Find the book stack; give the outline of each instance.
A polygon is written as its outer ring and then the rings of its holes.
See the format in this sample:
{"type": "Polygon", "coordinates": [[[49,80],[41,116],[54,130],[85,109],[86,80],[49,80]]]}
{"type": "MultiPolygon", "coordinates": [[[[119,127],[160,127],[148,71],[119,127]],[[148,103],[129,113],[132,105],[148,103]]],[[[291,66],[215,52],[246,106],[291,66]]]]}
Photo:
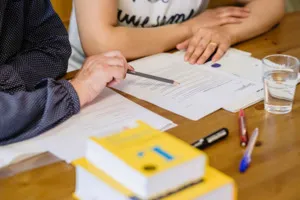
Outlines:
{"type": "Polygon", "coordinates": [[[214,169],[208,165],[207,157],[204,153],[171,135],[157,130],[141,122],[137,122],[137,127],[125,130],[107,137],[98,138],[92,136],[88,141],[87,146],[86,157],[73,161],[73,164],[76,168],[76,189],[73,197],[79,200],[154,200],[158,199],[169,200],[213,200],[217,199],[228,200],[236,199],[236,191],[234,181],[229,177],[214,169]]]}

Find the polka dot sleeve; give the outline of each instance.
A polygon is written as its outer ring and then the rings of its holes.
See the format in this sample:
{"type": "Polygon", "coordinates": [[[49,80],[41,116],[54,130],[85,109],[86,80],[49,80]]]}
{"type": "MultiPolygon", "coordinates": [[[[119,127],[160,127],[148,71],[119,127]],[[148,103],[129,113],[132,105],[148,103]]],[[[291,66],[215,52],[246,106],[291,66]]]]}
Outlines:
{"type": "Polygon", "coordinates": [[[31,92],[22,91],[14,93],[13,95],[6,93],[0,91],[0,111],[1,115],[0,120],[0,146],[28,139],[37,136],[61,123],[73,115],[79,112],[80,108],[79,100],[76,92],[70,83],[66,80],[56,81],[52,79],[46,79],[37,85],[36,90],[31,92]]]}
{"type": "Polygon", "coordinates": [[[68,34],[62,22],[53,9],[50,0],[25,0],[23,1],[7,1],[1,29],[0,46],[0,90],[12,93],[25,90],[29,91],[34,90],[35,85],[45,78],[52,78],[56,79],[62,76],[66,73],[69,57],[71,53],[71,49],[68,38],[68,34]]]}

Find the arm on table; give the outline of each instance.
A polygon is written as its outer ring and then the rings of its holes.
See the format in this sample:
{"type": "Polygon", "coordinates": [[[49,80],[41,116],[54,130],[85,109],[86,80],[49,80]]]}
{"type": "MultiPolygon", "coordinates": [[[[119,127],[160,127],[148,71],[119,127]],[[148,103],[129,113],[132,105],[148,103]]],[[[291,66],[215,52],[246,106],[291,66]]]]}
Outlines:
{"type": "Polygon", "coordinates": [[[236,43],[252,38],[265,32],[273,26],[280,21],[280,20],[284,15],[284,0],[249,0],[245,7],[249,9],[250,13],[249,17],[242,19],[242,23],[238,24],[230,24],[224,25],[220,27],[206,28],[200,28],[194,32],[194,36],[177,45],[177,48],[181,50],[186,48],[185,60],[193,64],[202,64],[215,52],[216,52],[211,60],[214,62],[220,59],[225,53],[230,46],[236,43]],[[268,9],[266,14],[266,8],[268,9]]]}
{"type": "Polygon", "coordinates": [[[47,79],[40,83],[35,91],[29,92],[25,91],[17,92],[12,95],[4,92],[0,92],[0,111],[1,115],[0,122],[0,145],[4,145],[20,141],[34,137],[64,121],[81,110],[80,109],[80,103],[77,95],[71,84],[67,81],[55,81],[51,79],[47,79]]]}
{"type": "MultiPolygon", "coordinates": [[[[244,19],[242,23],[237,25],[231,24],[225,25],[222,27],[232,35],[232,44],[233,44],[252,38],[261,34],[267,31],[272,28],[275,24],[279,22],[284,15],[285,11],[285,0],[248,0],[249,4],[248,2],[245,7],[249,8],[251,13],[249,17],[244,19]]],[[[241,2],[245,2],[245,0],[240,0],[241,2]]]]}
{"type": "Polygon", "coordinates": [[[49,0],[34,0],[26,2],[28,11],[26,11],[25,20],[24,38],[22,51],[19,53],[8,62],[6,68],[10,67],[9,71],[17,76],[15,84],[20,88],[28,90],[33,90],[35,85],[43,79],[46,78],[57,78],[63,76],[67,69],[68,60],[71,53],[71,49],[68,38],[68,34],[63,24],[58,16],[54,11],[49,0]]]}
{"type": "MultiPolygon", "coordinates": [[[[14,93],[13,95],[0,91],[0,145],[8,144],[24,140],[38,135],[64,121],[73,115],[79,112],[80,108],[93,101],[103,90],[107,86],[111,86],[119,82],[124,79],[128,68],[132,69],[127,63],[125,58],[120,53],[121,52],[107,52],[106,54],[93,56],[87,58],[82,68],[70,83],[64,80],[58,81],[51,79],[44,80],[37,85],[34,91],[22,91],[14,93]]],[[[15,80],[13,75],[9,80],[15,80]]],[[[0,78],[2,77],[0,73],[0,78]]]]}
{"type": "Polygon", "coordinates": [[[118,50],[122,52],[126,58],[131,59],[168,50],[174,48],[175,44],[183,40],[190,35],[189,31],[186,26],[179,24],[174,24],[156,28],[134,28],[117,26],[117,22],[118,0],[93,0],[87,1],[75,0],[76,16],[82,45],[86,55],[89,56],[105,52],[111,50],[118,50]]]}
{"type": "Polygon", "coordinates": [[[149,28],[127,27],[122,27],[117,25],[118,19],[118,0],[91,0],[89,1],[75,0],[75,8],[80,37],[84,52],[88,56],[94,55],[112,50],[119,50],[127,59],[133,59],[166,51],[175,48],[176,44],[192,36],[192,30],[193,26],[217,26],[229,23],[240,23],[240,18],[247,17],[247,14],[241,8],[225,8],[213,10],[209,12],[205,12],[196,16],[182,24],[172,24],[156,27],[149,28]]]}

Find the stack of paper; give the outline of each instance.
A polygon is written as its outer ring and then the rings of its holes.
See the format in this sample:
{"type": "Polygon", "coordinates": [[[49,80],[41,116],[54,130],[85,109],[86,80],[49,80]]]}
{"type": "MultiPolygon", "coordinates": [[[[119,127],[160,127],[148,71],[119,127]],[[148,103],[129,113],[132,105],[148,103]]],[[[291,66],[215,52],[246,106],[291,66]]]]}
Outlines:
{"type": "Polygon", "coordinates": [[[22,157],[36,153],[40,153],[45,151],[49,151],[59,157],[67,161],[71,161],[84,155],[87,138],[91,136],[105,136],[121,130],[126,127],[134,126],[137,120],[141,120],[160,130],[166,130],[176,126],[173,122],[158,115],[126,99],[112,90],[107,88],[104,91],[99,98],[95,100],[92,104],[82,110],[81,112],[55,128],[39,136],[26,141],[0,147],[0,167],[7,164],[18,157],[22,157]]]}
{"type": "MultiPolygon", "coordinates": [[[[260,86],[257,90],[253,92],[241,97],[237,99],[233,99],[233,101],[228,104],[223,106],[223,109],[227,110],[231,112],[236,112],[243,108],[250,106],[262,100],[263,100],[263,96],[262,73],[262,64],[261,60],[251,57],[250,53],[231,48],[217,63],[221,66],[215,69],[221,71],[222,71],[253,82],[257,83],[258,86],[260,86]]],[[[175,59],[180,60],[184,58],[184,52],[178,52],[174,55],[175,59]]],[[[206,64],[198,66],[204,68],[211,67],[212,63],[210,62],[206,64]]]]}
{"type": "Polygon", "coordinates": [[[146,200],[163,199],[203,199],[207,200],[222,199],[231,200],[236,197],[234,181],[216,170],[207,166],[207,159],[204,153],[184,142],[168,134],[152,128],[146,124],[138,121],[138,126],[110,136],[100,138],[90,137],[87,148],[86,158],[79,159],[73,162],[76,168],[76,187],[75,196],[80,200],[99,199],[119,200],[122,199],[142,199],[146,200]]]}
{"type": "MultiPolygon", "coordinates": [[[[135,76],[128,75],[126,80],[115,88],[122,91],[152,103],[173,112],[193,120],[197,120],[237,100],[254,93],[262,88],[262,84],[250,79],[220,70],[211,66],[211,62],[201,65],[191,65],[185,62],[181,53],[176,54],[160,54],[144,58],[130,63],[137,71],[167,78],[172,79],[180,83],[180,85],[172,85],[151,80],[135,76]]],[[[229,57],[224,58],[224,64],[220,68],[236,62],[236,57],[229,57]]],[[[238,54],[233,51],[229,51],[228,54],[238,54]]],[[[241,54],[242,57],[250,57],[243,55],[241,54]]]]}

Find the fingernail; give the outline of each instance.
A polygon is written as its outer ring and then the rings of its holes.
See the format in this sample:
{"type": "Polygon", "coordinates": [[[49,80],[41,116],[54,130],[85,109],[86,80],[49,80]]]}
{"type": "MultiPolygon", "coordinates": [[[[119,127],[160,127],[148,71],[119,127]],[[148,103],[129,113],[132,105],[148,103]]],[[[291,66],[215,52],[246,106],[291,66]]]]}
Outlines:
{"type": "Polygon", "coordinates": [[[198,61],[197,64],[199,64],[199,65],[204,63],[202,61],[198,61]]]}

